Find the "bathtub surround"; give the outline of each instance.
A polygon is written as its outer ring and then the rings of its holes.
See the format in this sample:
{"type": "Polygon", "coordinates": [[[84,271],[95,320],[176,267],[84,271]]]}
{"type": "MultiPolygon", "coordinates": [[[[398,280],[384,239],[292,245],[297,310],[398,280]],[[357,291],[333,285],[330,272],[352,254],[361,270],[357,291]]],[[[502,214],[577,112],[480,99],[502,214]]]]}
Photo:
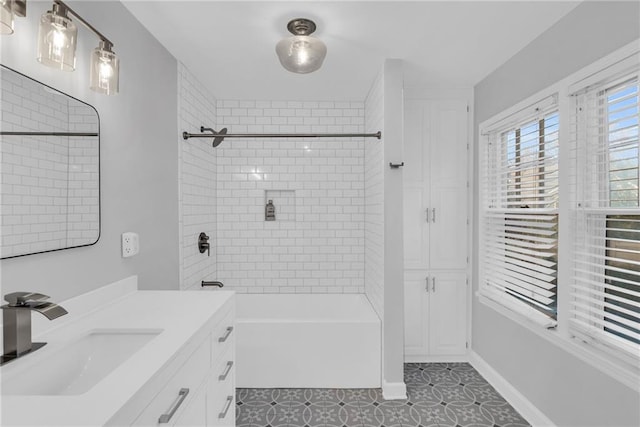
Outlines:
{"type": "MultiPolygon", "coordinates": [[[[504,379],[557,425],[600,426],[604,425],[635,426],[640,425],[639,396],[637,390],[633,390],[600,371],[560,346],[545,339],[473,298],[472,349],[504,379]]],[[[475,86],[475,126],[496,114],[579,70],[585,66],[640,37],[638,18],[640,12],[638,2],[584,2],[504,64],[475,86]]],[[[478,252],[478,206],[476,201],[474,231],[474,253],[478,252]]],[[[478,136],[476,132],[474,159],[476,170],[478,166],[478,136]]],[[[474,263],[473,278],[478,277],[478,259],[474,263]]],[[[478,183],[474,182],[474,194],[478,193],[478,183]]]]}
{"type": "Polygon", "coordinates": [[[216,100],[183,64],[178,62],[178,130],[175,137],[178,145],[179,169],[179,235],[180,289],[198,289],[202,280],[219,280],[217,273],[217,220],[216,205],[217,157],[218,151],[212,148],[210,139],[193,139],[184,141],[180,135],[186,130],[195,132],[202,126],[216,128],[216,100]],[[210,238],[210,256],[199,252],[197,243],[200,232],[205,232],[210,238]]]}
{"type": "Polygon", "coordinates": [[[402,234],[401,169],[390,169],[384,165],[402,162],[402,68],[401,60],[387,60],[365,101],[341,102],[217,100],[214,112],[206,101],[214,99],[200,84],[188,82],[195,79],[181,65],[181,105],[192,106],[188,121],[181,112],[181,130],[196,134],[200,127],[227,128],[229,133],[371,133],[382,131],[382,140],[358,138],[288,139],[228,139],[214,149],[207,139],[188,139],[189,149],[197,153],[189,165],[186,148],[181,150],[181,208],[183,212],[181,287],[192,288],[201,274],[212,274],[229,289],[242,293],[365,293],[381,321],[382,339],[382,383],[386,398],[405,398],[406,389],[402,379],[403,349],[402,314],[402,234]],[[197,253],[189,260],[195,245],[188,236],[216,224],[216,237],[211,239],[213,254],[210,258],[197,253]],[[274,221],[265,221],[265,207],[271,199],[276,211],[274,221]],[[194,185],[191,196],[187,197],[188,182],[194,185]],[[187,218],[188,211],[194,214],[192,219],[187,218]]]}
{"type": "Polygon", "coordinates": [[[61,301],[134,274],[139,275],[140,289],[177,289],[178,277],[178,186],[178,164],[176,160],[177,74],[176,59],[118,2],[69,2],[72,8],[112,38],[123,64],[129,64],[120,74],[121,92],[116,96],[104,96],[89,90],[89,71],[90,52],[96,46],[93,37],[78,37],[77,71],[68,73],[41,66],[35,59],[39,17],[52,4],[45,2],[30,2],[27,17],[15,20],[15,34],[0,38],[1,63],[94,106],[99,111],[101,126],[101,211],[102,227],[100,240],[93,246],[2,260],[2,292],[33,290],[50,295],[52,300],[61,301]],[[140,254],[132,258],[122,259],[120,236],[125,231],[136,231],[140,237],[140,254]]]}
{"type": "Polygon", "coordinates": [[[372,144],[366,145],[364,150],[365,216],[364,234],[365,238],[365,291],[367,296],[380,318],[384,319],[384,143],[386,136],[384,125],[384,70],[381,70],[372,85],[365,101],[365,131],[369,132],[375,129],[382,131],[382,138],[379,144],[372,144]]]}
{"type": "MultiPolygon", "coordinates": [[[[217,264],[218,278],[230,289],[243,293],[364,293],[364,178],[363,169],[365,145],[380,143],[377,139],[368,138],[227,139],[215,150],[208,144],[207,149],[217,151],[217,264]],[[265,204],[272,199],[276,210],[276,221],[265,221],[265,204]]],[[[230,133],[362,133],[364,124],[364,104],[360,102],[316,102],[219,100],[217,106],[218,128],[226,127],[230,133]]],[[[203,145],[203,139],[195,142],[203,145]]]]}

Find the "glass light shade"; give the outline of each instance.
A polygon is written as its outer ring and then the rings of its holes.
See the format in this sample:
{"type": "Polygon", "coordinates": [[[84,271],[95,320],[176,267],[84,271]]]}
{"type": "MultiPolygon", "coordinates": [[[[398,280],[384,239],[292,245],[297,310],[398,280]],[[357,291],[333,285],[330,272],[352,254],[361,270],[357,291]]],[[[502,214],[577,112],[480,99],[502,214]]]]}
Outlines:
{"type": "Polygon", "coordinates": [[[0,7],[0,34],[4,34],[8,35],[13,34],[14,30],[14,13],[12,8],[12,4],[11,0],[2,0],[0,7]]]}
{"type": "Polygon", "coordinates": [[[119,93],[119,57],[102,43],[99,47],[93,50],[91,57],[90,82],[90,88],[99,93],[110,95],[119,93]]]}
{"type": "Polygon", "coordinates": [[[302,74],[310,73],[317,70],[321,67],[327,51],[325,44],[320,40],[310,36],[298,35],[281,40],[276,46],[276,52],[283,67],[289,71],[302,74]]]}
{"type": "Polygon", "coordinates": [[[56,14],[55,12],[49,11],[42,15],[39,28],[38,45],[38,51],[37,58],[39,62],[50,67],[66,71],[74,71],[76,59],[75,54],[77,39],[77,27],[69,18],[56,14]]]}

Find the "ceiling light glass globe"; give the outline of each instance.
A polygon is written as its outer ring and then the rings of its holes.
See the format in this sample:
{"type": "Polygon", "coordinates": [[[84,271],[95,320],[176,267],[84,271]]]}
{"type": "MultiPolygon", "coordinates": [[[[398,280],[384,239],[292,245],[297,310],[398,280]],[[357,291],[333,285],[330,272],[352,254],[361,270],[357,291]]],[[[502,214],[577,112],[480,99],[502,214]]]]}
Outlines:
{"type": "Polygon", "coordinates": [[[283,67],[289,71],[296,73],[303,74],[310,73],[317,70],[321,67],[327,52],[325,44],[320,40],[310,36],[299,35],[286,38],[280,41],[276,46],[276,52],[283,67]]]}

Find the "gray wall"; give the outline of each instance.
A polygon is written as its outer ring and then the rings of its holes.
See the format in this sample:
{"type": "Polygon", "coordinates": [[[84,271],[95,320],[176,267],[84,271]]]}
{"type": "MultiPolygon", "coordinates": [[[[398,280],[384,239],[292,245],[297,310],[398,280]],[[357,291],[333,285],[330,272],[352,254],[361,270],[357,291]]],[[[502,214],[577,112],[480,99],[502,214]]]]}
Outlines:
{"type": "MultiPolygon", "coordinates": [[[[500,374],[515,387],[553,422],[562,426],[640,426],[640,402],[638,394],[577,358],[482,304],[474,296],[473,305],[473,349],[500,374]]],[[[475,87],[475,138],[474,167],[478,171],[478,124],[600,58],[640,37],[640,2],[584,2],[486,78],[475,87]]],[[[475,216],[474,253],[478,254],[478,202],[474,205],[475,216]]],[[[473,277],[478,278],[478,263],[475,257],[473,277]]],[[[474,194],[478,195],[478,180],[474,179],[474,194]]],[[[473,285],[477,289],[477,279],[473,285]]]]}
{"type": "Polygon", "coordinates": [[[76,71],[69,73],[41,66],[35,59],[39,17],[52,2],[28,1],[27,18],[16,18],[16,33],[0,38],[1,63],[95,106],[101,118],[101,196],[102,232],[99,241],[93,246],[5,260],[0,262],[2,294],[20,289],[42,292],[59,301],[71,297],[134,274],[138,274],[140,287],[146,289],[179,289],[178,228],[177,67],[176,61],[119,2],[94,1],[90,2],[69,2],[70,6],[113,41],[115,51],[121,59],[120,94],[113,96],[98,95],[89,89],[89,53],[99,43],[93,35],[79,25],[76,71]],[[126,231],[138,232],[140,237],[140,255],[123,260],[120,253],[120,234],[126,231]]]}

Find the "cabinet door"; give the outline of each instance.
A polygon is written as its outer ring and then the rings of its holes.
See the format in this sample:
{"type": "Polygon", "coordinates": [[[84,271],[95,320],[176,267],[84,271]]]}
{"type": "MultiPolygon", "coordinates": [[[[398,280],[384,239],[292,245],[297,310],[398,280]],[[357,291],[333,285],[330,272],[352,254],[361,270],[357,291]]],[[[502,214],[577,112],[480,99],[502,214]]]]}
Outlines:
{"type": "Polygon", "coordinates": [[[429,225],[426,211],[429,203],[429,189],[426,183],[429,172],[428,158],[429,154],[428,136],[430,131],[430,102],[421,100],[406,100],[405,104],[404,117],[404,151],[405,165],[403,169],[403,211],[404,267],[410,269],[429,269],[429,225]]]}
{"type": "Polygon", "coordinates": [[[467,190],[467,103],[461,100],[439,100],[432,104],[432,125],[430,142],[429,177],[431,216],[429,242],[429,269],[447,269],[466,268],[467,250],[467,190]]]}
{"type": "Polygon", "coordinates": [[[429,297],[428,317],[429,355],[460,355],[466,353],[467,297],[466,272],[432,272],[429,297]]]}
{"type": "Polygon", "coordinates": [[[177,427],[185,427],[206,426],[206,410],[207,410],[205,389],[201,388],[197,394],[191,401],[178,415],[173,425],[177,427]]]}
{"type": "Polygon", "coordinates": [[[464,269],[467,265],[467,250],[468,237],[467,212],[466,208],[467,202],[467,196],[466,189],[446,188],[432,189],[432,202],[430,231],[428,244],[429,248],[429,265],[431,269],[464,269]]]}
{"type": "Polygon", "coordinates": [[[404,268],[411,269],[428,269],[429,265],[429,225],[426,221],[427,215],[426,208],[424,207],[427,203],[424,199],[424,189],[422,185],[418,186],[411,186],[405,185],[403,195],[403,234],[404,256],[404,268]]]}
{"type": "Polygon", "coordinates": [[[429,336],[427,316],[429,312],[429,296],[427,286],[428,284],[426,272],[411,271],[405,273],[404,300],[404,343],[406,356],[424,356],[428,354],[429,336]]]}

